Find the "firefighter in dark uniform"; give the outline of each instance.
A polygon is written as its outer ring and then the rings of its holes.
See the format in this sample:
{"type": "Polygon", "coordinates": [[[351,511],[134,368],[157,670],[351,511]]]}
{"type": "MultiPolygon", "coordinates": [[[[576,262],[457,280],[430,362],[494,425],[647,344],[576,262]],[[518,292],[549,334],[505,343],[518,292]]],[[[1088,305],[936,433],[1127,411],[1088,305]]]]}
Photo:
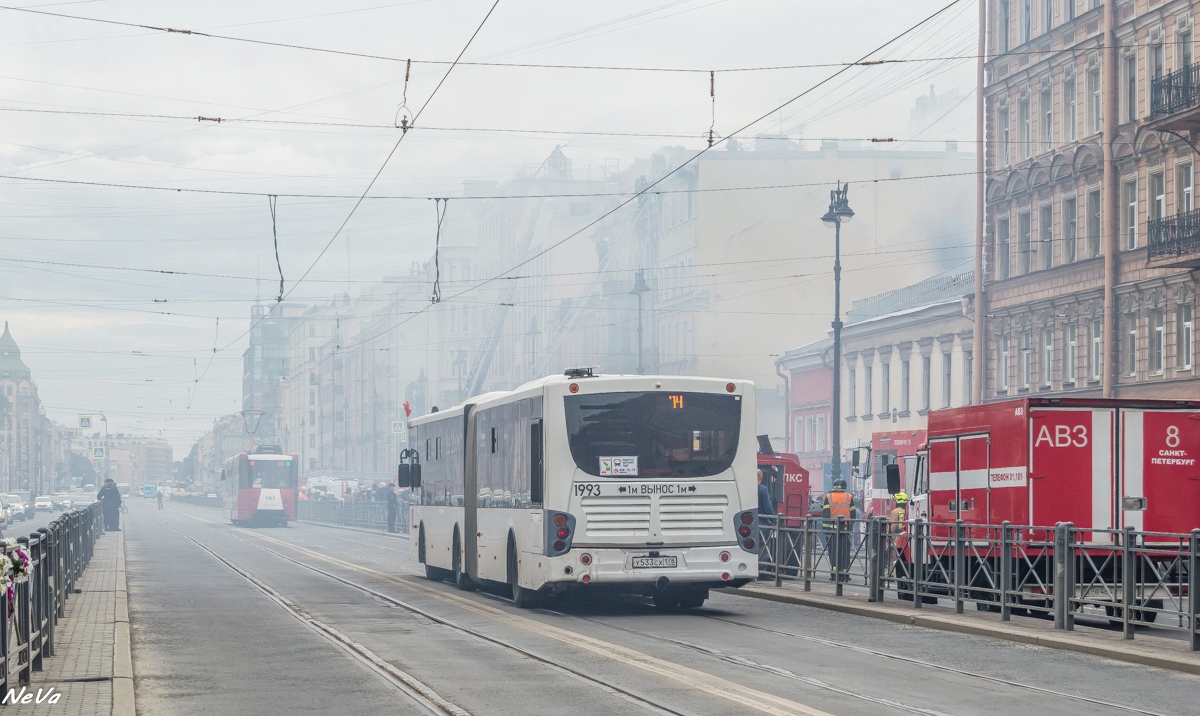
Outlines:
{"type": "Polygon", "coordinates": [[[848,522],[842,525],[842,531],[840,535],[836,533],[838,519],[851,520],[857,518],[857,506],[852,495],[847,492],[845,480],[839,479],[833,483],[832,490],[826,494],[822,512],[823,520],[822,526],[828,537],[827,548],[827,556],[830,561],[830,581],[849,581],[849,571],[851,563],[851,540],[854,526],[848,522]]]}

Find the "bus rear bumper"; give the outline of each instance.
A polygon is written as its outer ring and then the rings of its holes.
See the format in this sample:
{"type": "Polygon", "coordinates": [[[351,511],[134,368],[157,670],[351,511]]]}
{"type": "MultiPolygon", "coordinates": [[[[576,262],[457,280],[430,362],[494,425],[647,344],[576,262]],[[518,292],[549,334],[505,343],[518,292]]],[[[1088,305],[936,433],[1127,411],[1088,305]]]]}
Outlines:
{"type": "Polygon", "coordinates": [[[646,549],[574,547],[568,554],[550,560],[551,572],[546,583],[562,586],[573,584],[633,586],[663,584],[662,579],[673,585],[691,584],[713,586],[741,584],[758,577],[758,555],[744,551],[735,545],[721,546],[646,549]]]}

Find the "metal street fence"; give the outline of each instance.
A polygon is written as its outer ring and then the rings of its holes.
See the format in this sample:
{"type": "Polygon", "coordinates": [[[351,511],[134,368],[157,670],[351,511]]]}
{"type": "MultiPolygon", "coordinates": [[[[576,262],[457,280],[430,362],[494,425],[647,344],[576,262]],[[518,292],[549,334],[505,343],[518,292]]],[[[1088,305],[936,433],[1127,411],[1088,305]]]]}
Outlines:
{"type": "Polygon", "coordinates": [[[0,587],[0,613],[6,616],[6,627],[0,630],[0,693],[8,693],[12,682],[25,686],[31,683],[32,672],[42,670],[44,659],[55,655],[55,629],[59,619],[65,615],[65,603],[76,591],[76,584],[93,556],[95,542],[103,532],[99,502],[85,507],[64,512],[47,526],[17,539],[15,545],[4,544],[4,555],[17,560],[16,551],[21,550],[28,556],[27,578],[13,583],[11,592],[0,587]]]}
{"type": "Polygon", "coordinates": [[[915,610],[942,599],[951,601],[959,614],[970,601],[981,611],[998,612],[1004,622],[1015,616],[1053,619],[1056,629],[1073,630],[1077,616],[1100,617],[1122,630],[1125,639],[1133,639],[1138,625],[1185,631],[1191,651],[1200,651],[1200,621],[1196,601],[1191,598],[1200,587],[1200,529],[1187,534],[1082,529],[1065,522],[1052,527],[969,525],[965,523],[889,522],[882,518],[828,521],[819,517],[799,518],[760,516],[763,546],[760,556],[760,574],[780,586],[785,580],[799,583],[809,592],[814,581],[831,580],[837,596],[843,596],[846,587],[864,588],[869,601],[882,602],[886,597],[911,602],[915,610]]]}
{"type": "MultiPolygon", "coordinates": [[[[379,502],[348,503],[336,500],[300,501],[298,508],[298,518],[303,521],[386,531],[388,522],[386,504],[379,502]]],[[[398,505],[395,522],[397,532],[407,534],[409,511],[406,505],[398,505]]]]}

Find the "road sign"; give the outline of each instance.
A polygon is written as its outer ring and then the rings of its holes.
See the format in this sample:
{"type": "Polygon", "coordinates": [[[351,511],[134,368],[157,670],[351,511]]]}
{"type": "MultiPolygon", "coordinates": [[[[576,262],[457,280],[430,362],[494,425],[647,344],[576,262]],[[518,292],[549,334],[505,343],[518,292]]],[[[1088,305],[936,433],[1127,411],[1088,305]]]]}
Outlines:
{"type": "Polygon", "coordinates": [[[391,432],[397,435],[406,436],[407,432],[406,420],[393,420],[391,423],[391,432]]]}
{"type": "Polygon", "coordinates": [[[92,416],[88,415],[79,415],[79,430],[88,430],[92,429],[92,416]]]}
{"type": "Polygon", "coordinates": [[[91,448],[92,452],[92,460],[102,460],[106,458],[106,447],[102,446],[94,446],[91,448]]]}

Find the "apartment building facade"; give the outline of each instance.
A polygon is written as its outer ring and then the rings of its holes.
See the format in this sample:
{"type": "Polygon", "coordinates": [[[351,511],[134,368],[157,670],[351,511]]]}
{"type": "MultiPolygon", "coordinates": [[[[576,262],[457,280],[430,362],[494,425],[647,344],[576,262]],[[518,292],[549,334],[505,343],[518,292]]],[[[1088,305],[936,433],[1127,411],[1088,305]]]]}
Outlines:
{"type": "Polygon", "coordinates": [[[1194,58],[1195,13],[1200,3],[1187,0],[1112,2],[1102,5],[1092,0],[989,0],[985,96],[986,150],[985,270],[982,399],[989,400],[1030,393],[1053,392],[1115,397],[1175,397],[1182,388],[1196,385],[1194,327],[1196,284],[1193,269],[1200,265],[1200,226],[1194,208],[1196,147],[1191,132],[1200,127],[1200,69],[1194,58]]]}

